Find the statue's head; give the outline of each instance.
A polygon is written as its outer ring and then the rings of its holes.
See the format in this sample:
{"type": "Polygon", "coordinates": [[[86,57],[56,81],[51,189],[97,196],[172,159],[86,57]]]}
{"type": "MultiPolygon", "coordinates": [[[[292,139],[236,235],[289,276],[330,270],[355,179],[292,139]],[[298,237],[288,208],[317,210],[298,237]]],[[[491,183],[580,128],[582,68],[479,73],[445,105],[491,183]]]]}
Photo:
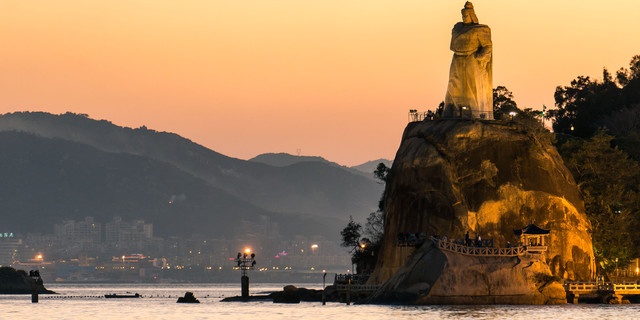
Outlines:
{"type": "Polygon", "coordinates": [[[465,24],[478,24],[479,22],[474,10],[473,4],[471,2],[467,1],[464,6],[464,7],[461,11],[462,15],[462,19],[465,24]]]}

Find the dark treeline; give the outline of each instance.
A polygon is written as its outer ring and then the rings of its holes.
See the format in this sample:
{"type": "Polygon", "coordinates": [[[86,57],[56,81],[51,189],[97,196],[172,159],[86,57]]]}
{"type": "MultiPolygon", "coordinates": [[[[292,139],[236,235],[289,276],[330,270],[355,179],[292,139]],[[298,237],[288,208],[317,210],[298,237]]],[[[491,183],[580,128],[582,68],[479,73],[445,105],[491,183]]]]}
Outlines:
{"type": "Polygon", "coordinates": [[[516,122],[542,137],[552,139],[566,165],[572,173],[584,197],[586,213],[592,224],[592,236],[598,271],[608,273],[619,267],[624,267],[633,259],[640,256],[640,192],[640,54],[632,58],[629,69],[620,68],[614,77],[607,69],[603,69],[603,80],[598,80],[580,75],[567,86],[557,86],[554,96],[556,108],[546,111],[536,111],[518,108],[512,93],[506,87],[500,86],[494,89],[494,114],[497,119],[507,119],[510,112],[516,112],[516,122]],[[534,120],[541,116],[552,120],[554,134],[550,133],[534,120]]]}
{"type": "Polygon", "coordinates": [[[603,80],[598,80],[580,75],[567,86],[555,88],[555,109],[549,111],[545,116],[553,121],[553,128],[556,135],[556,145],[567,166],[573,174],[584,197],[586,212],[592,223],[594,249],[599,270],[609,272],[618,267],[622,267],[640,255],[640,231],[640,194],[638,188],[640,179],[640,88],[640,54],[632,58],[629,69],[620,68],[614,76],[606,69],[603,70],[603,80]]]}

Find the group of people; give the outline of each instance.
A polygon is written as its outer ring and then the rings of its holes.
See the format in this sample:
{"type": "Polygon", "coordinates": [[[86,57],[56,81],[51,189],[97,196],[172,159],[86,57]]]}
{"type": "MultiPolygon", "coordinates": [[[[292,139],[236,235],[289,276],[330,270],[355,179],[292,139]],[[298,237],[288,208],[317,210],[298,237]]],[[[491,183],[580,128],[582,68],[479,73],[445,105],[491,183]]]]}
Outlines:
{"type": "Polygon", "coordinates": [[[481,235],[478,233],[476,233],[476,235],[475,239],[471,239],[468,230],[465,235],[465,237],[464,244],[467,246],[471,246],[482,247],[483,245],[481,235]]]}

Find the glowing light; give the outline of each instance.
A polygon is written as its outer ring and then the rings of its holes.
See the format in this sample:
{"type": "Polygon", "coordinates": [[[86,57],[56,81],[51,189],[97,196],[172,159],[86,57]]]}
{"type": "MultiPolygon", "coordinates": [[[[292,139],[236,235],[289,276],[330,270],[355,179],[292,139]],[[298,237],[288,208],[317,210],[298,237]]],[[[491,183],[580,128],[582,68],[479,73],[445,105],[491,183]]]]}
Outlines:
{"type": "Polygon", "coordinates": [[[362,249],[363,247],[363,250],[366,246],[366,244],[361,244],[362,245],[360,245],[362,249]]]}
{"type": "Polygon", "coordinates": [[[316,244],[312,244],[314,245],[311,245],[312,250],[313,249],[318,248],[318,245],[316,244]]]}
{"type": "Polygon", "coordinates": [[[43,258],[44,257],[40,254],[39,253],[36,257],[36,259],[42,260],[43,258]]]}
{"type": "Polygon", "coordinates": [[[249,253],[251,253],[251,249],[250,248],[246,248],[245,247],[244,252],[248,254],[249,253]]]}

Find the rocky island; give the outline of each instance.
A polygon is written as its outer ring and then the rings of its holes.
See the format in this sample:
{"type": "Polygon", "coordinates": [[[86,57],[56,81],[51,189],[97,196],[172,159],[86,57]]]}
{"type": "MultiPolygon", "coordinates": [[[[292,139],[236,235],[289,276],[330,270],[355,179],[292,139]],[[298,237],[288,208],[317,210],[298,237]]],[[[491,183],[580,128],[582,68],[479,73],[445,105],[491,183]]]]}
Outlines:
{"type": "Polygon", "coordinates": [[[517,122],[473,120],[427,120],[411,123],[407,126],[388,177],[384,198],[385,223],[383,241],[374,271],[368,283],[382,285],[369,301],[420,304],[481,304],[494,303],[537,304],[566,302],[565,292],[560,283],[561,279],[588,280],[595,276],[595,263],[590,232],[591,226],[584,212],[584,204],[577,186],[545,132],[527,129],[517,122]],[[439,241],[427,240],[422,245],[403,247],[398,245],[398,235],[407,233],[446,236],[450,239],[464,239],[466,232],[492,240],[493,246],[503,248],[510,244],[517,245],[520,240],[514,231],[532,223],[550,231],[545,252],[504,256],[465,255],[440,248],[439,241]]]}
{"type": "Polygon", "coordinates": [[[0,294],[32,294],[34,286],[39,294],[54,294],[54,292],[45,288],[40,277],[34,278],[30,277],[24,270],[19,270],[9,267],[0,267],[0,294]]]}

